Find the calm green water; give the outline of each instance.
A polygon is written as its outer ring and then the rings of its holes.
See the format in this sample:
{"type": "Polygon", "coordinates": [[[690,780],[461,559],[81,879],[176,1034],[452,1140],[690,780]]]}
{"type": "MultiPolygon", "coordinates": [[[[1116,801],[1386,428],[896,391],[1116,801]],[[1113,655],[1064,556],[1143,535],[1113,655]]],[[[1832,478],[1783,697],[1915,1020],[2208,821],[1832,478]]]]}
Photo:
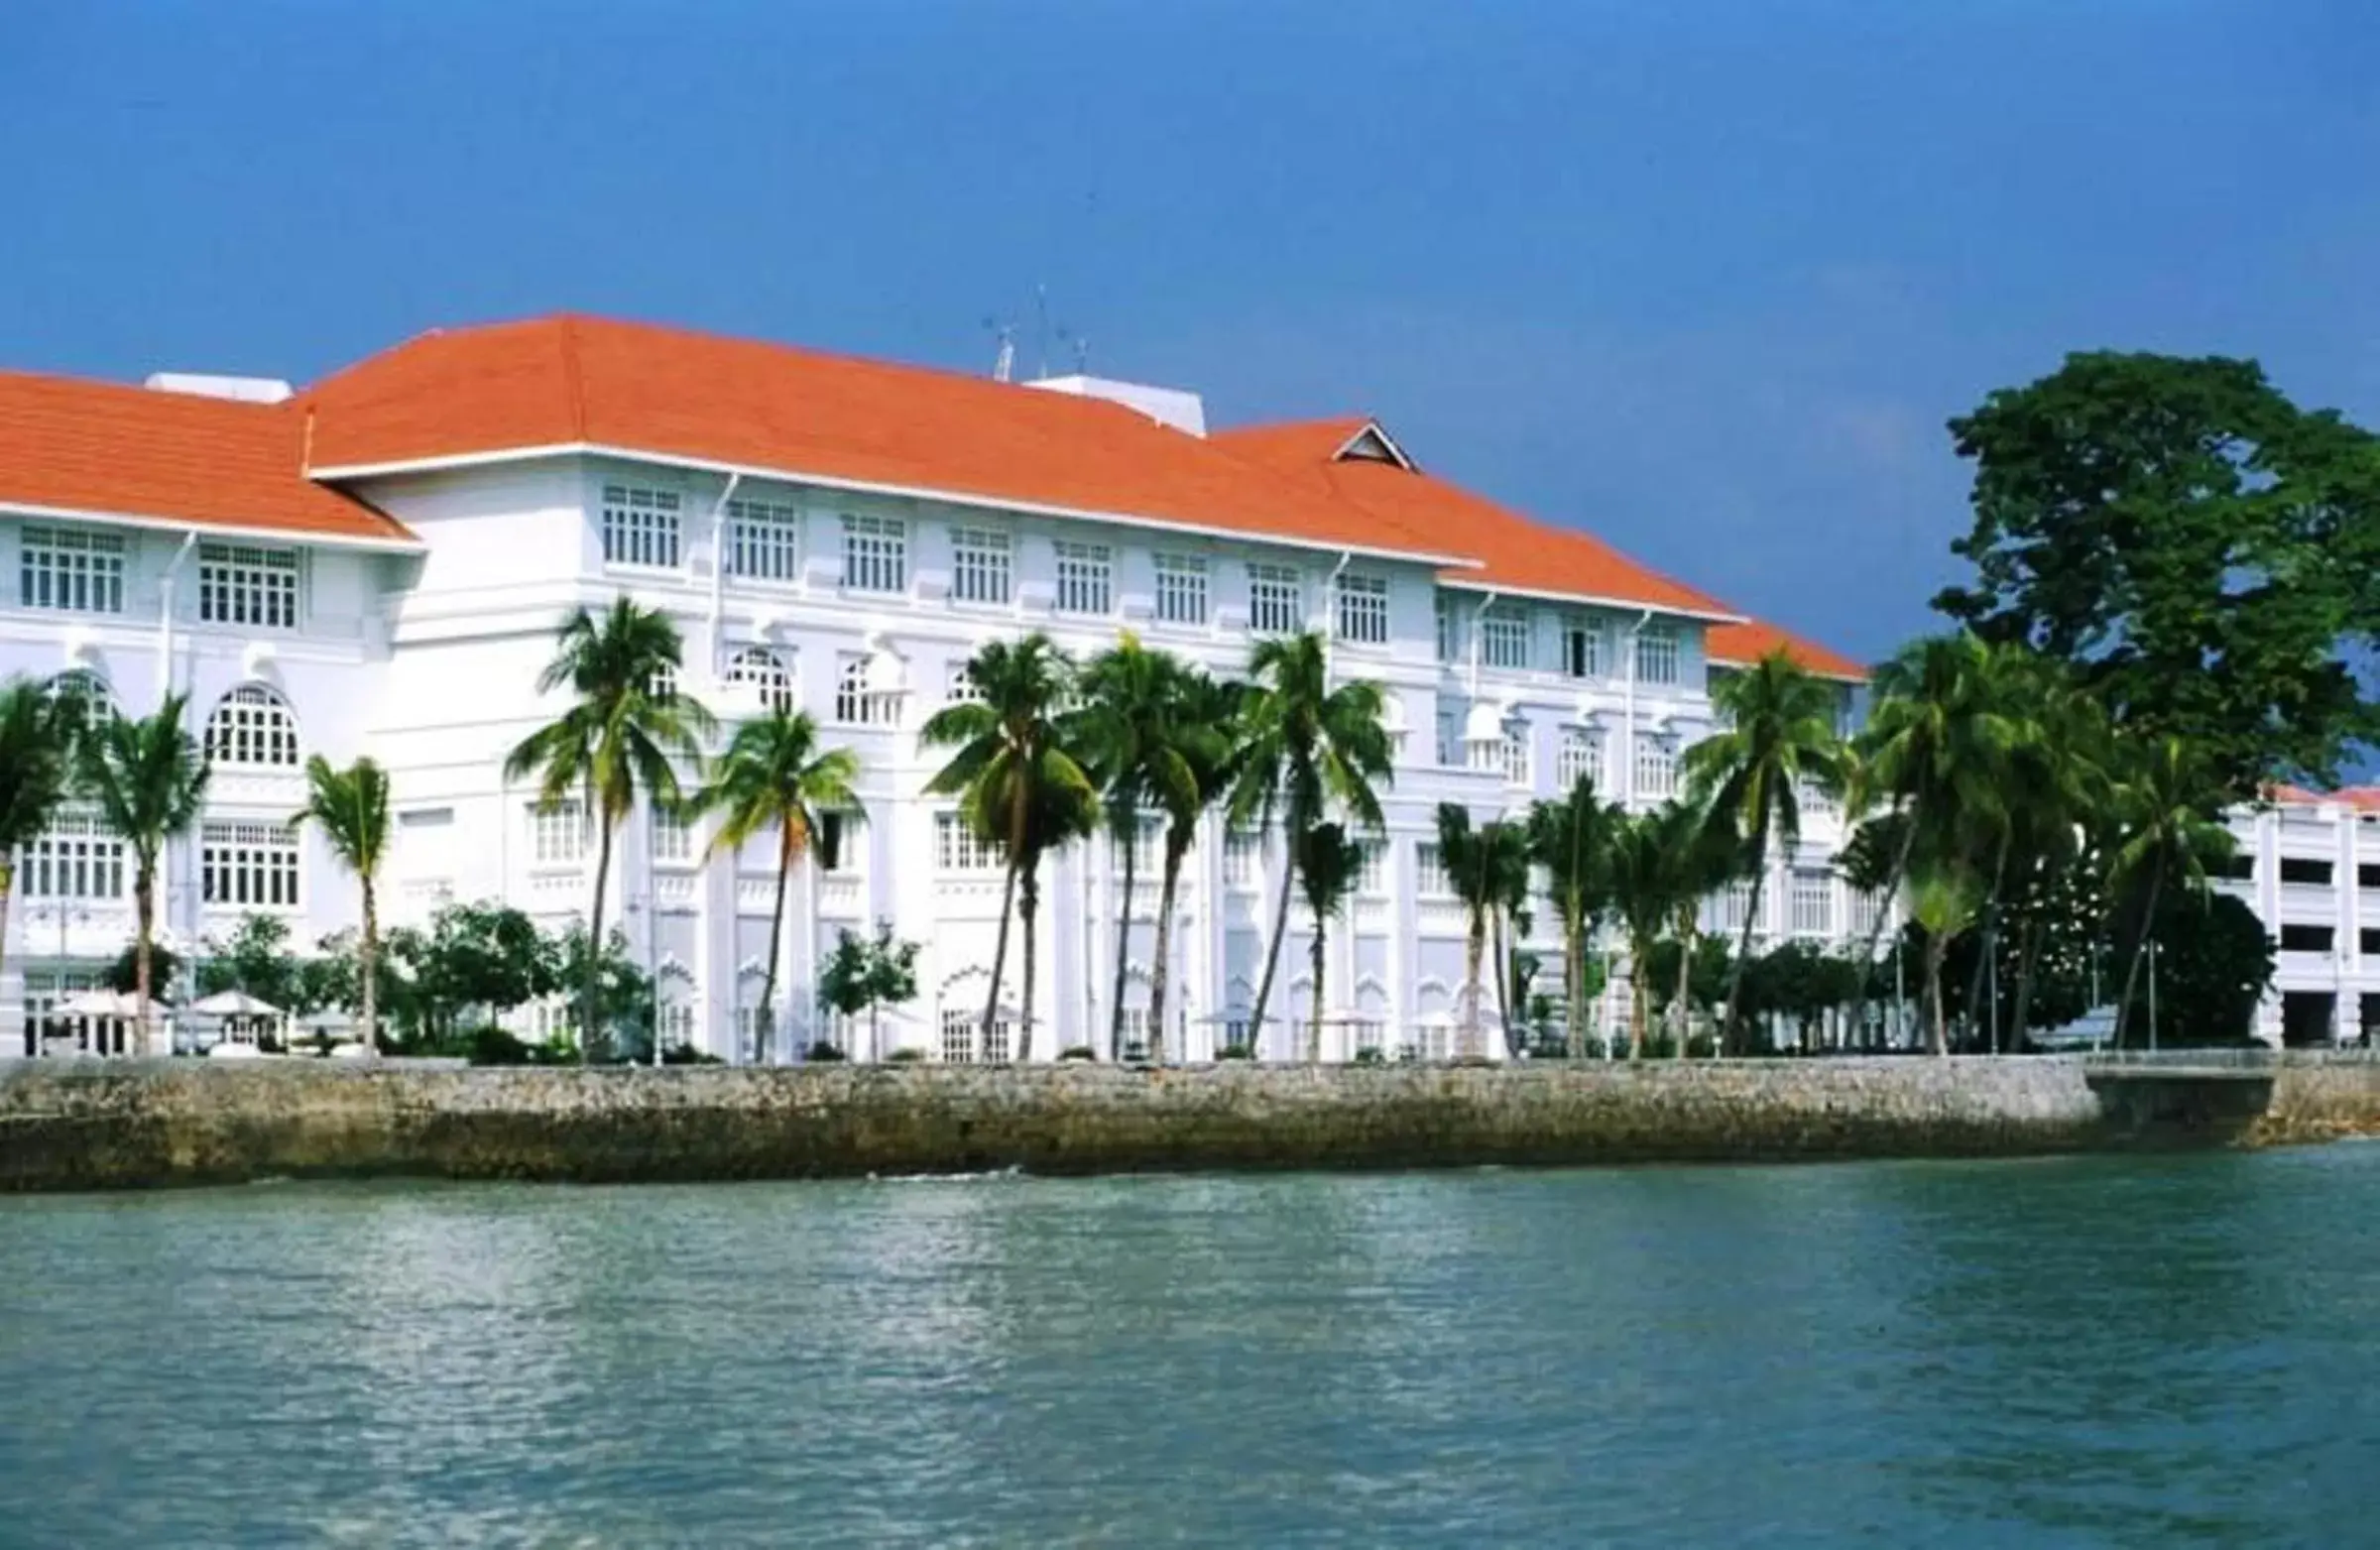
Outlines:
{"type": "Polygon", "coordinates": [[[2323,1150],[2134,1160],[1596,1172],[626,1188],[278,1186],[168,1195],[0,1201],[0,1545],[413,1544],[2050,1545],[2380,1544],[2380,1145],[2323,1150]]]}

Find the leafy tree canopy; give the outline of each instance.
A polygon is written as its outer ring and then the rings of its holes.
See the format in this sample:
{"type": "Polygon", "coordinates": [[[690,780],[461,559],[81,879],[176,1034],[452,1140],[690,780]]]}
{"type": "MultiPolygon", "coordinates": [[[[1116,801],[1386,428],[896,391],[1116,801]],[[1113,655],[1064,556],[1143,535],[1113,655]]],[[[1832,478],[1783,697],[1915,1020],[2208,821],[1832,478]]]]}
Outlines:
{"type": "Polygon", "coordinates": [[[1941,592],[1935,606],[1994,642],[2023,642],[2071,665],[2122,730],[2181,736],[2205,755],[2221,795],[2242,799],[2273,778],[2334,779],[2339,764],[2372,738],[2377,723],[2345,656],[2380,636],[2380,439],[2331,413],[2298,410],[2251,361],[2096,352],[2070,356],[2060,371],[2022,388],[2000,390],[1950,426],[1960,455],[1974,460],[1973,529],[1953,547],[1977,568],[1971,582],[1941,592]]]}

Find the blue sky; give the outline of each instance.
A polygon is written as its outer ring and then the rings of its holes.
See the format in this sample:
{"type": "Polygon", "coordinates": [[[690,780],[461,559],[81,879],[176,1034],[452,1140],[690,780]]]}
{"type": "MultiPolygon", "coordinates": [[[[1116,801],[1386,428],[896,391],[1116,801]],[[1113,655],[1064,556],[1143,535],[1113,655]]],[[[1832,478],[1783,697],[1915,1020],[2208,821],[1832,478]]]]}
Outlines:
{"type": "Polygon", "coordinates": [[[1966,487],[1940,425],[1992,387],[2040,376],[2071,348],[2255,354],[2291,395],[2380,424],[2380,7],[2268,0],[1526,4],[885,0],[885,4],[33,3],[0,6],[0,365],[126,378],[167,366],[308,377],[427,326],[576,307],[970,369],[989,369],[995,316],[1015,320],[1032,367],[1036,287],[1098,372],[1200,389],[1219,422],[1370,410],[1428,466],[1541,516],[1595,529],[1649,562],[1864,657],[1927,626],[1966,487]]]}

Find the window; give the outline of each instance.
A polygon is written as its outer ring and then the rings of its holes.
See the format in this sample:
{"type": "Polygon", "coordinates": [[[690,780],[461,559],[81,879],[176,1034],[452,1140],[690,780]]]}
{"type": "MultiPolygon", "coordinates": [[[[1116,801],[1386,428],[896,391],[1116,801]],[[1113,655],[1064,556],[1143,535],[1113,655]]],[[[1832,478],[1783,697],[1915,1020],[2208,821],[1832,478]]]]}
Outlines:
{"type": "Polygon", "coordinates": [[[1224,850],[1224,873],[1227,886],[1252,887],[1255,881],[1259,843],[1258,835],[1245,830],[1227,831],[1224,850]]]}
{"type": "Polygon", "coordinates": [[[974,1056],[975,1035],[980,1025],[980,1016],[966,1009],[945,1009],[941,1015],[941,1043],[939,1054],[942,1062],[955,1064],[972,1063],[974,1056]]]}
{"type": "Polygon", "coordinates": [[[582,805],[576,798],[563,800],[548,807],[534,802],[529,809],[532,859],[538,865],[571,865],[583,860],[587,835],[582,805]]]}
{"type": "Polygon", "coordinates": [[[26,527],[21,539],[21,607],[67,612],[115,614],[122,612],[126,541],[120,535],[69,529],[26,527]]]}
{"type": "Polygon", "coordinates": [[[1532,775],[1528,730],[1525,724],[1507,725],[1494,749],[1496,767],[1508,785],[1526,788],[1532,783],[1532,775]]]}
{"type": "Polygon", "coordinates": [[[681,689],[677,665],[671,661],[658,664],[648,676],[645,685],[645,691],[648,697],[659,701],[667,700],[677,695],[681,689]]]}
{"type": "Polygon", "coordinates": [[[845,515],[842,519],[844,557],[842,585],[854,591],[896,593],[906,589],[906,525],[899,519],[867,516],[845,515]]]}
{"type": "Polygon", "coordinates": [[[604,560],[610,564],[675,569],[680,563],[680,497],[674,492],[642,487],[608,484],[603,489],[602,530],[604,560]]]}
{"type": "Polygon", "coordinates": [[[840,658],[835,701],[835,719],[842,723],[865,726],[892,726],[897,722],[898,704],[894,695],[871,689],[868,682],[870,657],[860,655],[847,655],[840,658]]]}
{"type": "Polygon", "coordinates": [[[744,579],[791,584],[800,578],[799,513],[790,503],[739,499],[728,501],[728,573],[744,579]]]}
{"type": "Polygon", "coordinates": [[[949,663],[945,700],[950,703],[982,703],[984,695],[975,682],[968,661],[958,660],[949,663]]]}
{"type": "Polygon", "coordinates": [[[1112,613],[1112,555],[1108,545],[1061,541],[1055,543],[1057,574],[1055,609],[1064,613],[1102,615],[1112,613]]]}
{"type": "Polygon", "coordinates": [[[1677,755],[1669,741],[1657,735],[1639,734],[1636,739],[1634,753],[1634,797],[1641,799],[1663,799],[1675,794],[1677,755]]]}
{"type": "Polygon", "coordinates": [[[1464,762],[1461,736],[1464,716],[1460,707],[1442,703],[1437,714],[1437,762],[1441,767],[1460,768],[1464,762]]]}
{"type": "Polygon", "coordinates": [[[773,711],[789,712],[795,708],[796,694],[793,677],[786,663],[771,649],[755,646],[740,651],[729,662],[724,680],[731,686],[750,686],[755,689],[764,708],[773,711]]]}
{"type": "Polygon", "coordinates": [[[1714,898],[1714,924],[1717,929],[1730,935],[1740,932],[1749,913],[1752,884],[1747,880],[1738,880],[1731,883],[1714,898]]]}
{"type": "Polygon", "coordinates": [[[1568,676],[1578,678],[1603,677],[1606,671],[1604,656],[1605,633],[1600,625],[1574,621],[1565,626],[1563,636],[1563,667],[1568,676]]]}
{"type": "Polygon", "coordinates": [[[202,897],[205,903],[264,906],[296,906],[298,902],[298,840],[296,830],[283,823],[208,821],[201,831],[202,897]]]}
{"type": "Polygon", "coordinates": [[[1482,614],[1480,620],[1480,645],[1483,663],[1490,667],[1524,669],[1529,666],[1528,619],[1525,613],[1509,608],[1491,608],[1482,614]]]}
{"type": "Polygon", "coordinates": [[[1337,634],[1342,641],[1356,644],[1384,645],[1388,639],[1388,586],[1384,577],[1342,573],[1337,584],[1337,634]]]}
{"type": "Polygon", "coordinates": [[[684,813],[657,806],[653,812],[653,852],[654,861],[665,863],[689,863],[694,857],[694,833],[684,813]]]}
{"type": "Polygon", "coordinates": [[[1198,626],[1207,623],[1208,589],[1206,561],[1200,556],[1160,553],[1155,556],[1156,596],[1156,618],[1163,623],[1198,626]]]}
{"type": "Polygon", "coordinates": [[[22,849],[15,887],[28,898],[116,899],[126,893],[125,843],[108,832],[96,814],[65,812],[56,815],[45,832],[22,849]]]}
{"type": "Polygon", "coordinates": [[[1637,632],[1635,644],[1635,670],[1638,681],[1647,683],[1670,684],[1678,682],[1680,675],[1680,645],[1675,629],[1664,623],[1648,623],[1637,632]]]}
{"type": "Polygon", "coordinates": [[[822,874],[845,875],[858,871],[859,847],[847,843],[848,831],[855,821],[854,814],[829,809],[818,814],[818,831],[814,852],[815,860],[822,874]]]}
{"type": "Polygon", "coordinates": [[[1453,892],[1451,881],[1444,867],[1441,848],[1435,843],[1418,845],[1416,852],[1417,894],[1424,896],[1448,897],[1453,892]]]}
{"type": "Polygon", "coordinates": [[[210,715],[206,728],[205,749],[209,763],[231,766],[295,768],[300,762],[296,720],[284,701],[269,687],[252,683],[233,688],[210,715]]]}
{"type": "Polygon", "coordinates": [[[1250,629],[1256,633],[1279,634],[1295,633],[1303,627],[1303,596],[1299,574],[1294,568],[1267,564],[1250,564],[1249,568],[1250,584],[1250,629]]]}
{"type": "MultiPolygon", "coordinates": [[[[2237,855],[2223,859],[2219,865],[2224,869],[2219,875],[2242,877],[2252,876],[2253,861],[2251,857],[2237,855]]],[[[2380,865],[2365,863],[2357,865],[2358,888],[2369,890],[2380,889],[2380,865]]]]}
{"type": "Polygon", "coordinates": [[[960,603],[1003,605],[1012,600],[1012,560],[1010,534],[998,530],[960,526],[952,530],[953,556],[952,599],[960,603]]]}
{"type": "Polygon", "coordinates": [[[44,689],[45,697],[54,702],[71,702],[86,721],[100,721],[117,714],[117,707],[107,683],[89,668],[73,668],[60,673],[49,680],[44,689]]]}
{"type": "Polygon", "coordinates": [[[1805,775],[1795,780],[1796,801],[1805,813],[1829,814],[1836,811],[1838,804],[1835,797],[1815,778],[1805,775]]]}
{"type": "Polygon", "coordinates": [[[664,1050],[691,1047],[694,1035],[694,1008],[689,1002],[673,999],[663,999],[660,1012],[660,1026],[661,1042],[664,1050]]]}
{"type": "Polygon", "coordinates": [[[1579,726],[1564,726],[1560,732],[1556,776],[1560,795],[1567,796],[1583,778],[1601,782],[1603,775],[1603,733],[1597,729],[1579,726]]]}
{"type": "Polygon", "coordinates": [[[1881,912],[1882,896],[1881,892],[1853,891],[1850,894],[1851,933],[1864,944],[1867,938],[1875,932],[1881,912]]]}
{"type": "MultiPolygon", "coordinates": [[[[1164,819],[1143,815],[1136,829],[1131,854],[1136,886],[1145,884],[1158,873],[1160,850],[1165,828],[1164,819]]],[[[1111,831],[1110,839],[1116,880],[1120,886],[1122,881],[1123,847],[1111,831]]]]}
{"type": "Polygon", "coordinates": [[[2298,884],[2325,886],[2331,884],[2332,864],[2326,861],[2304,858],[2282,857],[2279,862],[2280,881],[2286,884],[2298,884]]]}
{"type": "MultiPolygon", "coordinates": [[[[2208,863],[2206,869],[2210,878],[2243,882],[2252,881],[2255,875],[2255,859],[2252,853],[2241,851],[2235,852],[2208,863]]],[[[2367,866],[2359,869],[2359,882],[2362,887],[2380,887],[2380,869],[2367,866]]]]}
{"type": "Polygon", "coordinates": [[[2329,952],[2333,944],[2334,931],[2332,927],[2307,924],[2294,924],[2284,922],[2279,931],[2279,946],[2285,952],[2329,952]]]}
{"type": "Polygon", "coordinates": [[[1824,871],[1795,870],[1790,876],[1790,919],[1792,932],[1797,935],[1829,937],[1833,931],[1833,878],[1824,871]]]}
{"type": "Polygon", "coordinates": [[[999,848],[983,838],[958,813],[946,811],[935,814],[937,870],[948,873],[974,873],[998,871],[1003,866],[999,848]]]}
{"type": "Polygon", "coordinates": [[[1359,841],[1360,863],[1357,881],[1357,893],[1364,894],[1380,894],[1386,891],[1386,845],[1382,840],[1359,841]]]}
{"type": "Polygon", "coordinates": [[[275,629],[295,629],[298,623],[298,561],[297,550],[204,542],[199,547],[199,618],[206,622],[275,629]]]}
{"type": "Polygon", "coordinates": [[[1437,659],[1444,664],[1456,662],[1462,659],[1461,623],[1458,605],[1452,597],[1442,593],[1435,599],[1435,616],[1437,659]]]}

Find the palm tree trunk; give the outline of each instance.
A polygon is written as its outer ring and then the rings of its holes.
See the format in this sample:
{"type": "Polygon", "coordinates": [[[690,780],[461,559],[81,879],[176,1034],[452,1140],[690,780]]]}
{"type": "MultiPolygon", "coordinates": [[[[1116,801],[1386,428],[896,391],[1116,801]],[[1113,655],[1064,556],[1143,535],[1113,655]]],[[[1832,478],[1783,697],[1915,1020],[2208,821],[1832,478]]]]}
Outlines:
{"type": "Polygon", "coordinates": [[[1571,909],[1565,912],[1566,1055],[1575,1061],[1584,1057],[1585,1012],[1583,992],[1585,953],[1585,934],[1580,924],[1574,897],[1571,909]]]}
{"type": "MultiPolygon", "coordinates": [[[[1500,909],[1490,909],[1490,918],[1496,973],[1495,987],[1499,1026],[1508,1053],[1512,1042],[1510,996],[1510,956],[1506,941],[1506,931],[1503,913],[1500,909]]],[[[1484,1048],[1476,1052],[1486,1055],[1484,1048]]]]}
{"type": "Polygon", "coordinates": [[[591,1063],[597,1023],[604,898],[612,855],[613,827],[606,817],[600,820],[598,868],[595,876],[582,1003],[580,1037],[578,1043],[579,1062],[582,1067],[591,1063]]]}
{"type": "Polygon", "coordinates": [[[1480,1013],[1481,967],[1486,946],[1487,925],[1485,911],[1475,911],[1471,917],[1467,934],[1466,1002],[1464,1047],[1460,1053],[1476,1053],[1480,1046],[1480,1013]]]}
{"type": "Polygon", "coordinates": [[[775,995],[783,921],[790,870],[794,855],[793,830],[789,822],[780,822],[778,856],[768,951],[765,962],[762,1013],[758,1022],[765,1047],[756,1052],[760,1063],[769,1064],[774,1046],[775,995]]]}
{"type": "Polygon", "coordinates": [[[1007,869],[1000,919],[996,931],[995,950],[986,1005],[981,1020],[979,1046],[986,1052],[990,1050],[996,1024],[1012,920],[1015,901],[1020,869],[1012,851],[1007,869]]]}
{"type": "Polygon", "coordinates": [[[1696,944],[1697,933],[1689,916],[1681,936],[1681,958],[1675,1004],[1677,1012],[1676,1044],[1672,1057],[1682,1061],[1688,1054],[1691,995],[1691,963],[1696,944]]]}
{"type": "MultiPolygon", "coordinates": [[[[1980,917],[1979,950],[1975,966],[1970,975],[1965,1005],[1967,1009],[1965,1019],[1970,1035],[1978,1020],[1984,1015],[1986,975],[1996,975],[1997,926],[1999,918],[1999,906],[2010,840],[2004,831],[1996,849],[1992,880],[1980,917]]],[[[1990,1047],[1990,1053],[1999,1053],[1995,1039],[1990,1047]]]]}
{"type": "Polygon", "coordinates": [[[1947,955],[1949,939],[1930,937],[1927,944],[1925,969],[1927,985],[1926,990],[1930,1011],[1931,1052],[1938,1057],[1948,1057],[1946,1013],[1942,992],[1942,967],[1947,955]]]}
{"type": "Polygon", "coordinates": [[[2145,947],[2161,893],[2166,860],[2161,852],[2152,870],[2151,882],[2139,922],[2135,930],[2117,1013],[2113,1039],[2114,1047],[2123,1048],[2129,1012],[2143,960],[2145,947]]]}
{"type": "Polygon", "coordinates": [[[136,877],[136,928],[135,961],[136,1025],[135,1054],[145,1059],[151,1052],[152,946],[154,921],[154,870],[144,866],[136,877]]]}
{"type": "Polygon", "coordinates": [[[1163,868],[1157,922],[1157,938],[1153,948],[1150,981],[1148,1055],[1151,1062],[1161,1066],[1164,1058],[1164,1034],[1175,894],[1182,855],[1169,836],[1163,868]]]}
{"type": "Polygon", "coordinates": [[[2038,939],[2038,922],[2028,918],[2020,933],[2018,977],[2012,1013],[2011,1047],[2021,1047],[2024,1041],[2037,965],[2038,939]]]}
{"type": "Polygon", "coordinates": [[[1853,1006],[1853,1036],[1865,1041],[1866,1013],[1869,999],[1867,967],[1875,963],[1882,934],[1890,915],[1891,904],[1905,876],[1916,838],[1915,810],[1913,804],[1872,921],[1861,960],[1862,974],[1853,1006]]]}
{"type": "Polygon", "coordinates": [[[1293,821],[1285,828],[1293,843],[1284,845],[1284,866],[1271,936],[1251,1014],[1250,1037],[1254,1045],[1253,1053],[1261,1053],[1264,1034],[1264,1023],[1288,920],[1290,899],[1295,890],[1296,874],[1294,836],[1303,833],[1303,824],[1293,814],[1293,821]]]}
{"type": "Polygon", "coordinates": [[[1122,898],[1119,906],[1111,1010],[1111,1032],[1109,1057],[1112,1061],[1121,1060],[1125,1016],[1123,1003],[1126,987],[1138,833],[1136,822],[1133,833],[1125,841],[1122,884],[1122,898]]]}
{"type": "Polygon", "coordinates": [[[376,969],[378,954],[378,927],[375,889],[368,877],[361,882],[362,903],[362,933],[359,953],[362,1040],[367,1056],[377,1057],[380,1052],[377,1021],[376,969]]]}
{"type": "Polygon", "coordinates": [[[1755,924],[1758,920],[1766,877],[1766,829],[1764,824],[1752,839],[1752,849],[1758,860],[1733,962],[1730,967],[1727,998],[1720,1034],[1719,1048],[1725,1053],[1741,1054],[1741,1043],[1736,1024],[1741,990],[1755,924]]]}
{"type": "Polygon", "coordinates": [[[1649,943],[1635,940],[1631,945],[1630,1061],[1637,1061],[1643,1057],[1648,1027],[1648,989],[1649,943]]]}
{"type": "Polygon", "coordinates": [[[1037,877],[1037,856],[1022,869],[1019,879],[1019,901],[1022,919],[1022,980],[1020,996],[1020,1026],[1015,1058],[1020,1063],[1030,1062],[1032,1046],[1035,975],[1036,923],[1038,897],[1037,877]]]}
{"type": "MultiPolygon", "coordinates": [[[[0,850],[0,966],[4,966],[4,954],[9,906],[15,878],[15,869],[7,853],[0,850]]],[[[28,1053],[40,1046],[37,1040],[27,1043],[28,1053]]],[[[29,1016],[25,1032],[30,1035],[32,1030],[29,1016]]]]}
{"type": "Polygon", "coordinates": [[[1315,914],[1311,959],[1313,981],[1307,1060],[1309,1064],[1317,1065],[1321,1062],[1326,962],[1326,919],[1318,909],[1315,914]]]}

